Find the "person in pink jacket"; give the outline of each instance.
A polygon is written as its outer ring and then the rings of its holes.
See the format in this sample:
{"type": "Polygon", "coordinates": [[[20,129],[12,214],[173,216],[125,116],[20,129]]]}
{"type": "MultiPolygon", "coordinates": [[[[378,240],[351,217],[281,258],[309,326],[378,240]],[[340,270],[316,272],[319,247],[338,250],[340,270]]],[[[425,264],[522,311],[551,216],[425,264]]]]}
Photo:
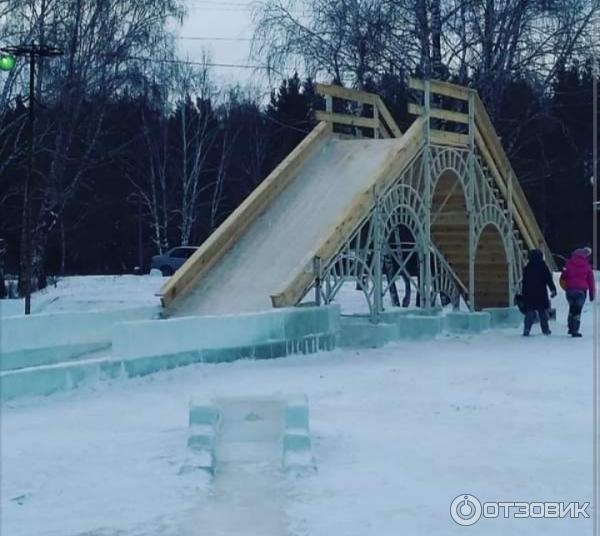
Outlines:
{"type": "Polygon", "coordinates": [[[591,264],[589,259],[592,253],[591,248],[587,247],[575,250],[566,264],[561,275],[561,287],[565,289],[567,300],[569,304],[568,327],[570,335],[574,337],[581,337],[580,328],[580,324],[581,312],[586,299],[587,293],[591,302],[595,299],[596,289],[594,276],[591,264]]]}

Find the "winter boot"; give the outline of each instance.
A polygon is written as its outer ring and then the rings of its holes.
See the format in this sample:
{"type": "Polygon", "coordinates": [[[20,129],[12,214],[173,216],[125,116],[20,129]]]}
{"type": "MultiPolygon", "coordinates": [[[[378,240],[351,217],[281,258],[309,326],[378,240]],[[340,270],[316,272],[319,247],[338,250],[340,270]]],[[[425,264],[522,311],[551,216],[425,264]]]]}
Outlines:
{"type": "Polygon", "coordinates": [[[540,321],[542,333],[545,335],[550,335],[551,331],[549,327],[548,316],[548,314],[546,310],[542,310],[538,311],[538,316],[540,321]]]}
{"type": "Polygon", "coordinates": [[[569,318],[569,333],[570,333],[572,337],[581,337],[581,334],[579,333],[580,327],[580,316],[578,315],[570,315],[569,318]]]}
{"type": "Polygon", "coordinates": [[[530,332],[531,329],[534,323],[537,313],[534,311],[527,311],[525,315],[524,322],[523,336],[529,336],[530,332]]]}
{"type": "Polygon", "coordinates": [[[568,334],[571,335],[574,333],[574,316],[571,314],[569,314],[568,317],[568,334]]]}

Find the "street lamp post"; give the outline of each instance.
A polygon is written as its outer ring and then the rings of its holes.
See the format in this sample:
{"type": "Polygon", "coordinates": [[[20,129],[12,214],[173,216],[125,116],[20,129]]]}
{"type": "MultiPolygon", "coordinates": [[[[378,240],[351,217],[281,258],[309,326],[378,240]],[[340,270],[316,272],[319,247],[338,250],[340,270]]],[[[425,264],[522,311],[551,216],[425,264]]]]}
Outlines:
{"type": "MultiPolygon", "coordinates": [[[[592,107],[593,111],[592,130],[593,128],[592,153],[592,161],[593,185],[594,189],[593,200],[596,210],[600,209],[600,206],[597,198],[598,188],[598,79],[600,75],[600,59],[594,56],[593,60],[592,77],[592,97],[593,103],[592,107]]],[[[594,251],[596,248],[594,244],[594,251]]]]}
{"type": "MultiPolygon", "coordinates": [[[[2,60],[7,66],[11,64],[11,58],[20,57],[26,57],[29,61],[29,98],[28,167],[24,187],[24,206],[22,218],[22,242],[21,257],[23,284],[23,290],[25,297],[25,314],[29,315],[31,311],[32,252],[31,205],[31,192],[33,179],[34,153],[35,97],[34,93],[35,83],[35,69],[37,58],[46,57],[53,57],[62,55],[62,51],[58,48],[37,44],[33,41],[29,44],[10,46],[1,48],[0,52],[7,54],[2,60]]],[[[14,58],[11,65],[14,66],[14,58]]]]}

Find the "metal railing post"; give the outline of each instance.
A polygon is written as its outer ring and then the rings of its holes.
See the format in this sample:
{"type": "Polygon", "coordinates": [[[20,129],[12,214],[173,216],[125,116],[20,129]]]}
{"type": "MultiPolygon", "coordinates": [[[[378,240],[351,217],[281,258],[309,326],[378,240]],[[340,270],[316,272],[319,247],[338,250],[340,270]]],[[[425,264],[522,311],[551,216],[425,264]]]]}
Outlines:
{"type": "Polygon", "coordinates": [[[315,302],[317,306],[321,305],[321,257],[314,257],[313,262],[313,271],[315,278],[315,302]]]}
{"type": "Polygon", "coordinates": [[[510,243],[505,246],[507,250],[508,275],[509,297],[508,303],[511,308],[514,304],[515,286],[515,272],[516,268],[515,249],[515,241],[513,215],[513,174],[510,172],[507,179],[507,187],[508,221],[510,232],[509,238],[510,243]]]}
{"type": "Polygon", "coordinates": [[[474,105],[474,94],[471,90],[469,94],[468,107],[469,122],[468,126],[469,148],[467,175],[468,175],[467,196],[467,211],[469,230],[469,249],[468,253],[469,261],[469,310],[475,311],[475,263],[478,243],[475,234],[475,215],[474,211],[475,201],[475,182],[476,182],[474,161],[475,157],[475,143],[474,134],[475,128],[474,105]]]}
{"type": "Polygon", "coordinates": [[[374,224],[374,250],[373,269],[374,275],[373,304],[373,322],[378,323],[383,310],[382,293],[382,246],[381,211],[380,200],[376,194],[375,201],[374,224]]]}
{"type": "Polygon", "coordinates": [[[432,199],[433,193],[432,188],[431,165],[430,130],[431,88],[430,80],[425,80],[424,103],[424,138],[426,145],[423,155],[424,160],[423,165],[425,198],[425,220],[424,224],[425,238],[428,242],[425,248],[423,272],[423,276],[421,280],[421,306],[427,310],[431,309],[431,289],[432,285],[431,262],[431,247],[432,243],[431,228],[432,199]]]}

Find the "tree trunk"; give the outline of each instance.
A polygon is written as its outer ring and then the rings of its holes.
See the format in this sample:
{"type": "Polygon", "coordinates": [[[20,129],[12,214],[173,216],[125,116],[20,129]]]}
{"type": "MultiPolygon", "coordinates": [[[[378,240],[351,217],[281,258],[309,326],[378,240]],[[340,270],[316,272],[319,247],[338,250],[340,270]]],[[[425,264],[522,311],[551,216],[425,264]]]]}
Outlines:
{"type": "Polygon", "coordinates": [[[61,217],[60,226],[61,250],[60,275],[64,276],[66,273],[66,260],[67,252],[66,235],[64,221],[61,217]]]}
{"type": "Polygon", "coordinates": [[[440,0],[431,0],[431,29],[432,51],[432,73],[434,77],[439,79],[444,78],[442,66],[441,45],[441,37],[442,33],[441,22],[441,13],[440,0]]]}
{"type": "Polygon", "coordinates": [[[431,76],[430,48],[429,43],[429,25],[427,11],[426,0],[416,0],[416,6],[415,4],[417,26],[416,31],[420,45],[420,65],[419,65],[422,76],[427,78],[431,76]]]}

